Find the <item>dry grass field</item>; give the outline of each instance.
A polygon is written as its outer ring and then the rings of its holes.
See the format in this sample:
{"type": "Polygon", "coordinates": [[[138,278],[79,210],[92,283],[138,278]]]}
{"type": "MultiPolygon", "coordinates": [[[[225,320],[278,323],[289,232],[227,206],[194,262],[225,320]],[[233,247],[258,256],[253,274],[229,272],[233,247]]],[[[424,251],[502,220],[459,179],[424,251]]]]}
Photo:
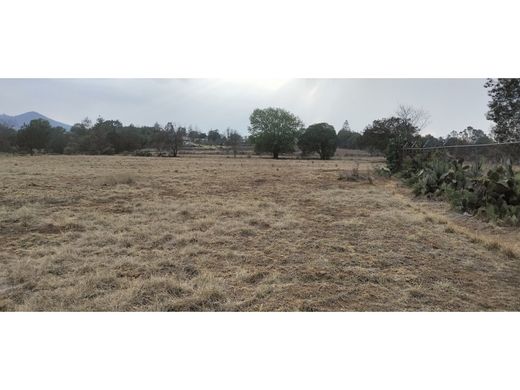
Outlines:
{"type": "MultiPolygon", "coordinates": [[[[97,156],[0,157],[0,311],[10,311],[340,311],[520,311],[520,235],[518,230],[494,226],[453,212],[443,203],[415,199],[395,180],[376,178],[371,182],[338,180],[339,175],[354,168],[355,161],[345,159],[325,161],[211,157],[152,158],[97,156]]],[[[378,161],[359,156],[360,172],[371,171],[378,161]]]]}

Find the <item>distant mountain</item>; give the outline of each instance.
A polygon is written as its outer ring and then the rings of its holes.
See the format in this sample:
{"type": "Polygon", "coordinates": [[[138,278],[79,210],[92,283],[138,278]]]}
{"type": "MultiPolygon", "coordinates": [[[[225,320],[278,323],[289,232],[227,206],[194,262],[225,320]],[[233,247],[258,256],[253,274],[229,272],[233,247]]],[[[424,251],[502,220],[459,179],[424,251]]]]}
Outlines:
{"type": "Polygon", "coordinates": [[[71,126],[67,124],[54,120],[43,115],[37,112],[31,111],[18,115],[14,116],[10,116],[5,114],[0,114],[0,123],[10,126],[16,129],[20,129],[24,124],[29,124],[31,120],[38,119],[43,119],[48,121],[52,127],[56,127],[60,126],[66,129],[66,130],[70,130],[71,126]]]}

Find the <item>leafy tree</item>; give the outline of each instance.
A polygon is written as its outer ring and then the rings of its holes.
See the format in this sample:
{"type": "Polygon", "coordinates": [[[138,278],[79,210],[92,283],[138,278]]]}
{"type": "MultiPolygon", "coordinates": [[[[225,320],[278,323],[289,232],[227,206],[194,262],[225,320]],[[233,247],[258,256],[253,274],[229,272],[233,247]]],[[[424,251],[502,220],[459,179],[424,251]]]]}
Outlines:
{"type": "Polygon", "coordinates": [[[345,120],[343,124],[342,129],[339,131],[344,130],[348,132],[351,132],[352,131],[349,123],[348,120],[345,120]]]}
{"type": "Polygon", "coordinates": [[[373,121],[372,125],[365,128],[362,139],[362,143],[369,149],[384,152],[387,158],[387,164],[390,170],[394,172],[399,171],[401,168],[404,156],[403,151],[405,145],[414,143],[416,144],[420,142],[419,129],[406,119],[394,117],[373,121]]]}
{"type": "Polygon", "coordinates": [[[0,123],[0,152],[11,152],[15,150],[16,144],[17,133],[14,129],[9,126],[0,123]]]}
{"type": "Polygon", "coordinates": [[[360,148],[360,142],[361,134],[358,133],[351,130],[348,120],[345,120],[341,130],[337,133],[337,146],[341,148],[356,149],[360,148]]]}
{"type": "Polygon", "coordinates": [[[401,169],[404,156],[403,154],[402,147],[394,138],[390,138],[386,151],[386,160],[388,169],[393,173],[397,172],[401,169]]]}
{"type": "Polygon", "coordinates": [[[188,137],[191,142],[195,142],[201,139],[202,137],[200,132],[196,130],[189,130],[188,133],[188,137]]]}
{"type": "Polygon", "coordinates": [[[460,132],[459,131],[459,136],[465,143],[470,144],[481,144],[492,143],[493,141],[484,131],[480,129],[476,129],[471,126],[469,126],[460,132]]]}
{"type": "Polygon", "coordinates": [[[273,158],[277,159],[281,153],[285,153],[294,152],[295,144],[303,128],[303,123],[298,117],[286,110],[279,108],[274,108],[270,107],[265,109],[255,109],[250,116],[250,124],[249,131],[257,153],[268,152],[273,154],[273,158]]]}
{"type": "Polygon", "coordinates": [[[207,138],[209,143],[214,145],[216,144],[220,144],[222,139],[222,135],[219,133],[218,129],[216,130],[210,130],[208,133],[207,138]]]}
{"type": "Polygon", "coordinates": [[[118,120],[105,120],[99,117],[89,133],[89,151],[95,154],[113,154],[121,151],[120,149],[118,132],[123,128],[122,123],[118,120]]]}
{"type": "Polygon", "coordinates": [[[391,134],[389,127],[381,120],[376,120],[370,125],[365,128],[362,135],[361,141],[362,147],[371,151],[371,152],[376,151],[381,153],[387,148],[391,134]]]}
{"type": "Polygon", "coordinates": [[[447,146],[468,145],[481,144],[494,143],[493,139],[489,136],[482,130],[473,128],[472,126],[469,126],[463,130],[458,132],[454,131],[450,132],[444,141],[441,137],[442,144],[447,146]]]}
{"type": "Polygon", "coordinates": [[[89,137],[89,133],[92,126],[92,121],[87,117],[81,122],[73,125],[70,130],[70,138],[68,143],[63,152],[69,154],[75,153],[82,152],[89,152],[89,145],[90,141],[89,137]]]}
{"type": "Polygon", "coordinates": [[[444,142],[442,138],[437,138],[430,134],[426,134],[426,135],[421,137],[419,144],[419,146],[424,148],[431,147],[436,147],[443,146],[444,142]]]}
{"type": "Polygon", "coordinates": [[[69,141],[69,135],[64,128],[60,127],[54,127],[49,129],[49,134],[48,139],[46,147],[47,151],[51,153],[63,154],[66,147],[69,141]]]}
{"type": "Polygon", "coordinates": [[[328,160],[333,156],[336,150],[337,142],[337,136],[334,127],[326,123],[319,123],[309,126],[300,136],[298,142],[298,146],[302,151],[303,154],[318,153],[322,160],[328,160]]]}
{"type": "Polygon", "coordinates": [[[488,79],[484,86],[489,89],[488,94],[492,100],[488,104],[489,109],[486,118],[496,123],[493,130],[494,138],[499,142],[520,141],[520,79],[498,78],[500,79],[488,79]]]}
{"type": "Polygon", "coordinates": [[[28,151],[32,156],[35,149],[44,149],[47,144],[51,127],[48,121],[41,119],[36,119],[31,121],[29,125],[25,125],[18,131],[17,136],[17,143],[20,148],[28,151]]]}
{"type": "Polygon", "coordinates": [[[144,127],[138,127],[131,125],[130,126],[121,128],[116,130],[112,140],[115,151],[115,153],[128,152],[134,151],[141,148],[145,147],[149,139],[149,135],[148,133],[150,128],[144,127]]]}
{"type": "Polygon", "coordinates": [[[70,130],[71,132],[75,130],[74,129],[83,131],[84,134],[86,134],[87,130],[91,129],[93,124],[91,119],[90,119],[87,117],[85,117],[82,121],[73,125],[70,130]]]}
{"type": "Polygon", "coordinates": [[[361,134],[358,133],[351,130],[350,127],[349,122],[346,120],[343,125],[342,129],[338,132],[337,137],[337,146],[341,148],[352,149],[360,149],[361,134]]]}
{"type": "Polygon", "coordinates": [[[444,145],[449,146],[466,145],[467,143],[460,135],[460,133],[454,130],[447,135],[444,145]]]}
{"type": "Polygon", "coordinates": [[[156,130],[155,124],[154,126],[144,126],[136,129],[139,135],[140,141],[139,149],[140,148],[149,148],[153,147],[153,141],[156,130]]]}
{"type": "Polygon", "coordinates": [[[227,135],[226,133],[227,144],[232,149],[235,159],[241,144],[243,141],[242,136],[235,130],[228,128],[226,131],[227,135]]]}
{"type": "Polygon", "coordinates": [[[389,144],[391,139],[395,140],[395,144],[403,147],[406,143],[410,143],[417,139],[419,134],[419,129],[411,124],[408,120],[396,117],[391,117],[373,121],[373,123],[365,128],[362,137],[362,145],[366,148],[381,152],[385,152],[389,144]]]}

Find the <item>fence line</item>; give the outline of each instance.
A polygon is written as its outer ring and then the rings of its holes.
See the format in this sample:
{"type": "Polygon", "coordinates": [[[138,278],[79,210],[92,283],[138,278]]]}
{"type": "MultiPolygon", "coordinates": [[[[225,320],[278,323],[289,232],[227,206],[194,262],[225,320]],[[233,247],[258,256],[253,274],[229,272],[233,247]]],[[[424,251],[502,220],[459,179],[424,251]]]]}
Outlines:
{"type": "Polygon", "coordinates": [[[427,150],[443,149],[454,148],[464,148],[487,147],[493,146],[512,145],[520,145],[520,141],[513,141],[515,142],[495,143],[480,144],[462,145],[448,145],[428,147],[403,147],[403,150],[411,151],[412,150],[418,150],[416,151],[427,150]]]}

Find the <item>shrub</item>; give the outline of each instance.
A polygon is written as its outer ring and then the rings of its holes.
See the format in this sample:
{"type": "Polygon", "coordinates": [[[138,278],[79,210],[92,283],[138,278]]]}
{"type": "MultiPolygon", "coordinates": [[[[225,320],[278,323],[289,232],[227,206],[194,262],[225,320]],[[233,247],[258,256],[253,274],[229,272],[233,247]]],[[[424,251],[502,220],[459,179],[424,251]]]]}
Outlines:
{"type": "Polygon", "coordinates": [[[114,186],[119,184],[123,184],[130,185],[135,183],[135,179],[131,174],[121,173],[120,174],[116,174],[102,177],[96,179],[95,182],[97,185],[106,186],[114,186]]]}
{"type": "Polygon", "coordinates": [[[370,184],[373,184],[373,179],[368,173],[364,175],[359,172],[359,164],[356,164],[351,170],[350,172],[346,171],[340,174],[338,178],[338,180],[343,180],[353,182],[362,181],[366,181],[370,184]]]}
{"type": "Polygon", "coordinates": [[[378,167],[374,168],[374,171],[375,175],[388,178],[392,176],[392,173],[388,167],[384,166],[382,167],[378,167]]]}
{"type": "Polygon", "coordinates": [[[416,164],[420,168],[415,173],[411,168],[408,172],[407,183],[412,186],[415,195],[443,198],[449,201],[457,210],[475,215],[487,220],[513,225],[518,225],[520,221],[520,179],[513,169],[512,162],[509,160],[504,164],[491,169],[484,175],[482,171],[482,164],[465,165],[462,160],[454,160],[448,161],[441,159],[436,159],[428,162],[416,164]]]}
{"type": "Polygon", "coordinates": [[[388,168],[392,173],[396,173],[402,169],[403,157],[403,153],[402,146],[395,139],[391,139],[386,150],[386,159],[388,168]]]}
{"type": "Polygon", "coordinates": [[[135,156],[150,157],[152,157],[152,154],[150,150],[136,150],[134,153],[135,156]]]}

